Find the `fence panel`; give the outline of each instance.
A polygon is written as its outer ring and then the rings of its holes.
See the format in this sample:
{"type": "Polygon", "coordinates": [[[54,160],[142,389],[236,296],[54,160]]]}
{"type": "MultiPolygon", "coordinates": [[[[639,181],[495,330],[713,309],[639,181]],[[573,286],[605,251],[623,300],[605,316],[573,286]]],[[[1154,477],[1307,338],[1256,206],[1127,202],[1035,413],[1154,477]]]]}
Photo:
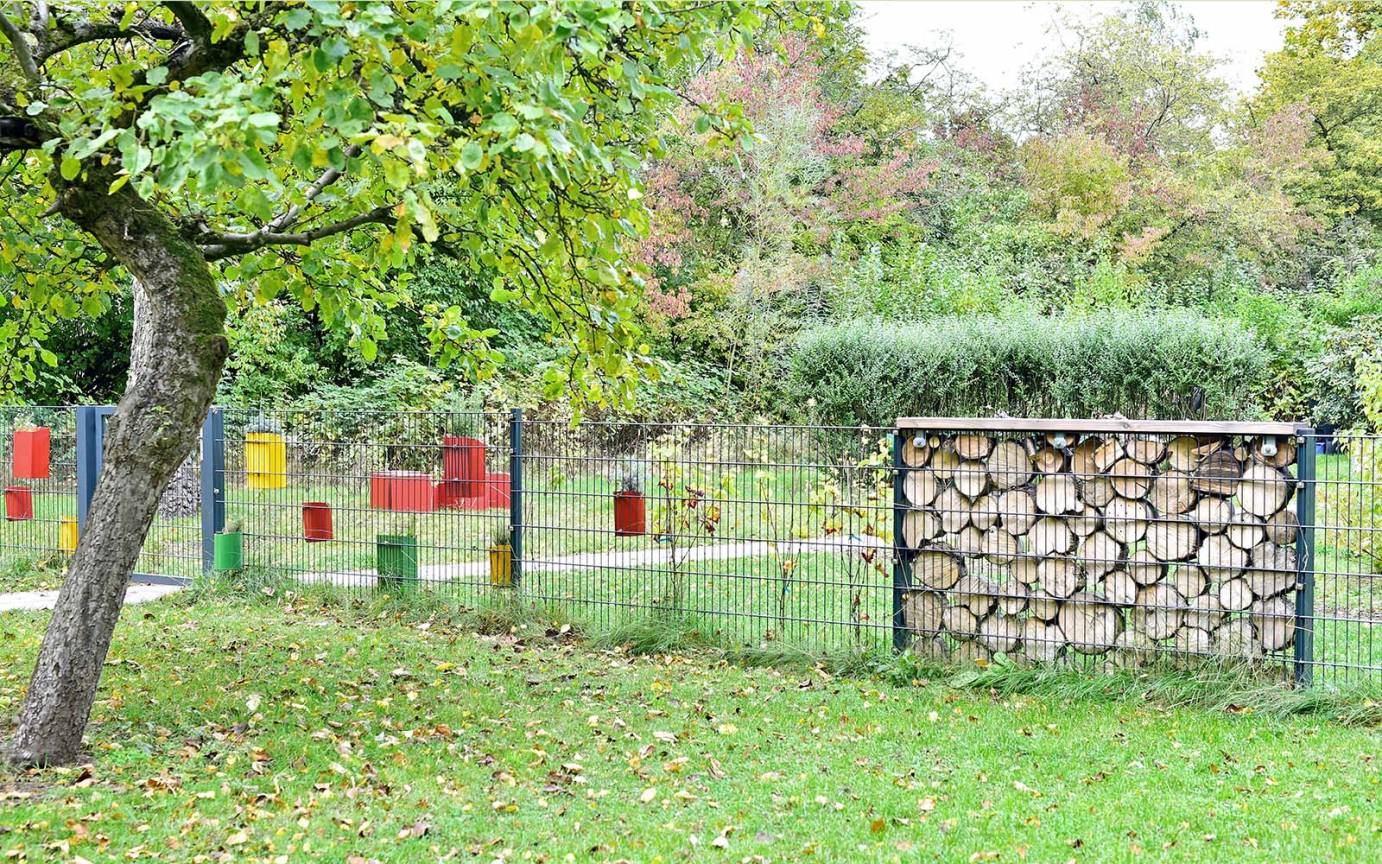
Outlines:
{"type": "Polygon", "coordinates": [[[77,537],[76,424],[74,410],[69,407],[39,406],[0,406],[0,460],[4,478],[5,520],[0,525],[0,591],[26,589],[40,585],[56,585],[77,537]]]}

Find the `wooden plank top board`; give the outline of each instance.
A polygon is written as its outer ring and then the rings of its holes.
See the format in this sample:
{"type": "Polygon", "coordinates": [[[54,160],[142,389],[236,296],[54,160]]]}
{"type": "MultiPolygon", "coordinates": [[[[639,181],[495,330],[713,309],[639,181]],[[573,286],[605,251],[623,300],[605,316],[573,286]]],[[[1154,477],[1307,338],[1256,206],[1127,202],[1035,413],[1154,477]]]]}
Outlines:
{"type": "Polygon", "coordinates": [[[1290,436],[1309,431],[1309,427],[1280,422],[1176,421],[1111,418],[1091,419],[1056,419],[999,417],[977,418],[929,417],[898,417],[895,425],[898,430],[943,431],[968,431],[1138,433],[1184,435],[1206,434],[1221,435],[1261,435],[1290,436]]]}

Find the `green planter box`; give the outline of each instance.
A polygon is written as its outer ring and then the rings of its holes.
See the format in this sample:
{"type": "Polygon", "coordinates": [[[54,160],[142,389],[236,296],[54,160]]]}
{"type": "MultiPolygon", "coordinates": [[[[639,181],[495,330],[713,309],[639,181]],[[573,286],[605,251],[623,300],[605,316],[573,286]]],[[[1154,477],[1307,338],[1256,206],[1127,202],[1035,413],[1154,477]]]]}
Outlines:
{"type": "Polygon", "coordinates": [[[217,572],[237,571],[243,568],[243,534],[239,532],[233,533],[221,533],[213,536],[213,569],[217,572]]]}
{"type": "Polygon", "coordinates": [[[379,587],[392,590],[414,590],[418,581],[418,568],[417,539],[411,536],[399,535],[378,535],[376,543],[376,558],[379,587]]]}

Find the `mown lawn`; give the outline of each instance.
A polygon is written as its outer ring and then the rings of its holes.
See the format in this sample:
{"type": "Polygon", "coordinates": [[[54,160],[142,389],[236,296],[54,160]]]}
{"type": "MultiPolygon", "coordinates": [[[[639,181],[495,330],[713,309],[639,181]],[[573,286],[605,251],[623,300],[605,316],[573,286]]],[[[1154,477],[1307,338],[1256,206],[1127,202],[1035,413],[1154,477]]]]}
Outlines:
{"type": "MultiPolygon", "coordinates": [[[[0,853],[6,860],[465,861],[891,860],[1184,861],[1376,860],[1382,853],[1378,816],[1379,740],[1375,732],[1312,719],[1287,720],[1131,703],[992,696],[933,684],[903,688],[806,669],[741,668],[706,655],[642,658],[576,643],[535,624],[506,636],[477,636],[437,621],[315,604],[203,600],[128,608],[116,636],[91,731],[91,765],[73,770],[0,774],[0,853]]],[[[45,616],[0,616],[0,716],[14,716],[45,616]]]]}

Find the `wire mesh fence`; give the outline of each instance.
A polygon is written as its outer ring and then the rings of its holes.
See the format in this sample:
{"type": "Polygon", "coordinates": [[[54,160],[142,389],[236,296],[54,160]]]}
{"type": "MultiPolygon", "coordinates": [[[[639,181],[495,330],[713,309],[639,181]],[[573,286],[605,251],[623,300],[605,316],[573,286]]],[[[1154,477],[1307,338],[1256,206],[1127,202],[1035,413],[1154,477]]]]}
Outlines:
{"type": "MultiPolygon", "coordinates": [[[[1228,657],[1297,680],[1345,681],[1382,674],[1373,629],[1382,614],[1374,587],[1382,562],[1382,446],[1376,436],[1324,436],[1282,425],[1124,426],[1074,421],[954,421],[899,429],[705,423],[564,422],[499,413],[217,409],[147,539],[137,572],[190,581],[208,569],[266,573],[347,592],[428,591],[471,605],[515,597],[558,609],[600,628],[669,615],[726,642],[820,649],[889,647],[957,660],[990,659],[1114,666],[1228,657]]],[[[15,570],[65,559],[62,530],[80,511],[74,465],[82,458],[70,409],[11,409],[0,413],[9,487],[26,486],[34,512],[10,514],[0,538],[0,560],[15,570]],[[26,431],[48,428],[49,475],[33,479],[20,464],[26,431]]]]}
{"type": "Polygon", "coordinates": [[[71,408],[48,406],[0,406],[0,460],[3,464],[5,521],[0,526],[0,590],[16,590],[48,584],[59,575],[67,552],[74,548],[77,538],[76,436],[75,414],[71,408]],[[52,577],[48,582],[36,581],[35,577],[46,572],[52,577]]]}

